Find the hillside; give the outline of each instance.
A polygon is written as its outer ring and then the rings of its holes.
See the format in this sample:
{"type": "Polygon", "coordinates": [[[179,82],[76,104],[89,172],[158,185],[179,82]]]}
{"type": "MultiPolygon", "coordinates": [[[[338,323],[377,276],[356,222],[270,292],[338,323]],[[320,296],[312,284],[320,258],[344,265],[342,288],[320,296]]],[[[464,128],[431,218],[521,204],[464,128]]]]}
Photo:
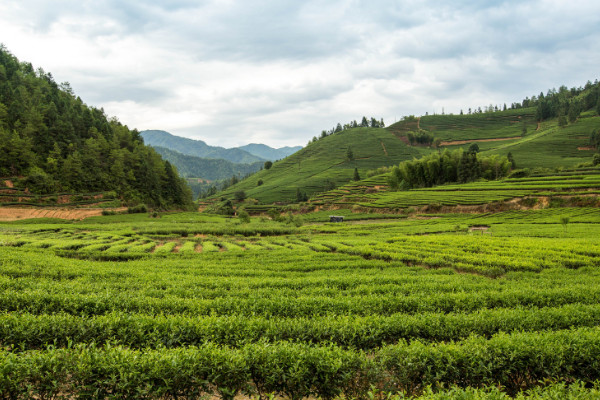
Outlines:
{"type": "Polygon", "coordinates": [[[281,159],[286,157],[302,149],[302,146],[298,146],[290,147],[288,146],[280,148],[272,148],[269,146],[262,144],[258,144],[252,143],[247,145],[238,147],[239,148],[252,154],[256,156],[264,159],[273,161],[281,159]]]}
{"type": "Polygon", "coordinates": [[[222,159],[213,159],[201,158],[183,154],[163,147],[155,146],[154,150],[162,156],[166,160],[176,167],[181,176],[187,178],[198,178],[211,181],[231,178],[233,175],[242,177],[260,170],[264,163],[262,161],[258,161],[251,164],[243,164],[235,163],[222,159]]]}
{"type": "Polygon", "coordinates": [[[153,147],[157,146],[166,148],[187,155],[203,158],[224,159],[234,163],[242,163],[249,164],[260,161],[265,161],[265,159],[253,155],[246,151],[236,148],[228,149],[221,147],[210,146],[200,140],[194,140],[176,136],[164,131],[158,130],[147,130],[140,133],[145,143],[153,147]]]}
{"type": "Polygon", "coordinates": [[[429,115],[418,117],[407,117],[387,128],[351,128],[313,140],[307,147],[284,160],[275,163],[271,169],[263,171],[218,194],[230,198],[239,190],[263,204],[297,202],[305,192],[308,196],[327,191],[350,181],[356,167],[360,177],[364,177],[367,171],[394,164],[446,149],[468,148],[476,143],[481,155],[507,156],[510,152],[518,168],[547,168],[572,167],[579,163],[591,161],[593,155],[597,150],[589,144],[592,133],[600,131],[600,119],[597,114],[600,103],[600,83],[589,83],[583,88],[550,90],[547,95],[534,96],[505,110],[482,112],[460,115],[429,115]],[[354,156],[351,161],[346,154],[349,147],[354,156]],[[428,142],[419,145],[421,139],[428,142]]]}
{"type": "Polygon", "coordinates": [[[407,159],[420,156],[422,149],[408,146],[384,128],[355,128],[331,135],[311,144],[292,155],[276,163],[268,170],[263,170],[222,192],[218,196],[233,197],[235,192],[243,189],[248,197],[254,198],[264,203],[296,201],[296,194],[298,189],[310,196],[315,193],[324,191],[328,188],[346,183],[352,179],[355,167],[362,174],[371,169],[384,165],[393,165],[407,159]],[[348,148],[353,154],[352,160],[348,158],[348,148]]]}
{"type": "Polygon", "coordinates": [[[0,45],[0,176],[10,183],[14,190],[24,194],[94,193],[108,191],[115,192],[119,198],[130,204],[144,202],[156,207],[187,207],[191,205],[191,193],[185,182],[177,176],[177,172],[151,148],[145,145],[138,132],[123,125],[113,118],[109,119],[102,109],[87,106],[72,90],[68,84],[56,84],[51,74],[39,69],[35,70],[30,63],[21,62],[0,45]]]}

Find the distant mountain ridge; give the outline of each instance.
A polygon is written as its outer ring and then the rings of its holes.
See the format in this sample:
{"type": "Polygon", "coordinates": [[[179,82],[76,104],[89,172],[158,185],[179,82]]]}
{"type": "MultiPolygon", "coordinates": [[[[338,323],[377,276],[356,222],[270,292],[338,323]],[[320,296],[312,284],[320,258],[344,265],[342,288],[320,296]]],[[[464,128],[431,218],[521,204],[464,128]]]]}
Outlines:
{"type": "Polygon", "coordinates": [[[173,135],[168,132],[160,130],[148,130],[140,132],[146,144],[155,147],[161,147],[175,151],[182,154],[207,159],[222,159],[239,164],[251,164],[256,162],[269,160],[273,161],[282,159],[300,150],[302,146],[289,147],[288,146],[277,149],[263,144],[258,144],[252,143],[247,145],[229,149],[221,147],[208,145],[204,141],[185,138],[173,135]]]}
{"type": "Polygon", "coordinates": [[[175,166],[182,177],[189,178],[200,178],[211,181],[226,179],[231,178],[233,175],[242,177],[260,170],[263,165],[263,161],[258,161],[250,164],[238,163],[234,163],[224,159],[210,159],[197,157],[183,154],[179,152],[158,146],[153,146],[154,150],[166,160],[175,166]]]}
{"type": "Polygon", "coordinates": [[[302,146],[296,146],[292,147],[288,146],[280,148],[273,148],[267,145],[263,144],[250,143],[250,144],[243,146],[237,147],[256,156],[269,160],[273,161],[277,160],[282,159],[302,149],[302,146]]]}
{"type": "Polygon", "coordinates": [[[146,144],[154,147],[158,146],[173,150],[183,154],[202,158],[221,159],[227,160],[234,163],[250,164],[259,161],[266,161],[265,159],[256,156],[246,151],[236,148],[228,149],[221,147],[211,146],[200,140],[196,140],[175,136],[165,131],[157,130],[148,130],[140,132],[146,144]]]}

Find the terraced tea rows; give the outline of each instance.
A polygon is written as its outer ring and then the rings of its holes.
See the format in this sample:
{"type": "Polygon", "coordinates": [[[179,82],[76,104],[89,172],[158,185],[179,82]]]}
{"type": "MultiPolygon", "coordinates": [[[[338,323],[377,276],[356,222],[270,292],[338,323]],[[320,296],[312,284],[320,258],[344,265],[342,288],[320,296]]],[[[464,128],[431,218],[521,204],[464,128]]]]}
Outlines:
{"type": "Polygon", "coordinates": [[[480,205],[495,202],[501,202],[528,197],[544,197],[555,196],[580,197],[583,203],[591,201],[591,206],[599,202],[597,198],[600,194],[600,174],[596,168],[584,171],[578,171],[522,178],[509,178],[498,181],[486,181],[463,184],[449,184],[426,188],[414,189],[403,191],[389,191],[387,185],[381,182],[385,180],[386,174],[371,178],[372,184],[365,182],[361,185],[355,184],[350,184],[329,192],[318,195],[310,201],[317,206],[342,207],[351,207],[357,205],[366,209],[370,208],[379,209],[394,209],[435,205],[451,206],[462,205],[480,205]]]}
{"type": "Polygon", "coordinates": [[[292,398],[365,398],[393,393],[435,398],[449,391],[493,391],[495,386],[514,394],[522,390],[593,392],[583,386],[600,378],[597,362],[600,358],[600,212],[594,208],[504,212],[497,214],[431,216],[427,219],[403,218],[343,224],[316,223],[298,228],[257,218],[248,224],[197,214],[171,214],[155,220],[144,215],[108,216],[75,223],[6,224],[0,225],[0,394],[7,398],[195,398],[216,395],[228,400],[238,394],[266,396],[272,394],[292,398]],[[534,389],[540,382],[575,381],[581,386],[534,389]]]}

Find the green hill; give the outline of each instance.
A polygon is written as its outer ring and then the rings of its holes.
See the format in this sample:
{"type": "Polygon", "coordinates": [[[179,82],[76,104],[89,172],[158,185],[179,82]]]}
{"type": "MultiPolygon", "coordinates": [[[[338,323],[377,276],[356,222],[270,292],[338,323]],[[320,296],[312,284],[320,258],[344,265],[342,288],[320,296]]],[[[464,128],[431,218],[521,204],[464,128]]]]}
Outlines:
{"type": "Polygon", "coordinates": [[[154,150],[176,167],[182,177],[189,178],[198,178],[211,181],[227,179],[231,178],[233,175],[238,176],[244,176],[259,171],[263,164],[262,160],[251,164],[245,164],[235,163],[222,159],[210,159],[191,156],[182,154],[176,151],[157,146],[153,146],[154,150]]]}
{"type": "Polygon", "coordinates": [[[290,156],[273,164],[272,168],[261,171],[220,193],[218,195],[233,198],[234,192],[243,190],[248,197],[254,198],[264,203],[283,202],[295,202],[298,189],[310,196],[314,193],[322,192],[333,186],[338,186],[352,180],[355,167],[361,175],[372,169],[385,165],[392,166],[404,160],[422,155],[422,149],[409,146],[385,129],[379,128],[357,128],[347,130],[322,138],[290,156]],[[348,148],[353,154],[352,159],[348,159],[348,148]]]}
{"type": "Polygon", "coordinates": [[[15,189],[25,193],[39,194],[115,192],[121,199],[133,204],[143,202],[158,207],[191,207],[191,193],[185,182],[177,176],[177,172],[151,148],[145,145],[139,133],[106,116],[103,110],[87,106],[80,98],[75,96],[68,84],[57,84],[50,73],[46,73],[41,69],[35,70],[30,63],[21,62],[0,45],[0,177],[8,178],[15,189]]]}
{"type": "Polygon", "coordinates": [[[266,204],[277,202],[297,202],[305,192],[308,196],[327,191],[352,180],[355,167],[362,178],[368,170],[397,164],[402,161],[420,157],[444,149],[467,148],[475,143],[484,156],[496,155],[505,156],[511,153],[518,168],[544,168],[572,167],[579,163],[589,161],[597,150],[589,146],[591,133],[600,131],[600,118],[598,112],[600,105],[600,83],[588,83],[585,87],[568,90],[564,87],[514,104],[511,109],[458,115],[428,115],[420,117],[407,117],[387,128],[353,128],[315,139],[305,148],[291,156],[274,164],[270,170],[264,170],[218,194],[219,197],[233,198],[236,192],[244,191],[245,195],[266,204]],[[410,139],[422,135],[430,144],[420,145],[410,139]],[[350,148],[354,159],[349,159],[347,153],[350,148]]]}

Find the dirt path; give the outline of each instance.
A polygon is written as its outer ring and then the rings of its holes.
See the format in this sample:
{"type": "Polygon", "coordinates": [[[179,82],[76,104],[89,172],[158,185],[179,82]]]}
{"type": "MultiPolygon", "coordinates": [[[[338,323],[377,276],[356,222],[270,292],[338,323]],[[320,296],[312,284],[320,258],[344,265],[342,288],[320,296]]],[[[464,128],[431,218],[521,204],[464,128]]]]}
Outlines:
{"type": "Polygon", "coordinates": [[[387,157],[388,155],[388,153],[384,144],[382,140],[381,143],[381,144],[384,152],[387,157]]]}
{"type": "Polygon", "coordinates": [[[578,147],[577,150],[595,150],[595,147],[589,146],[585,146],[581,147],[578,147]]]}
{"type": "Polygon", "coordinates": [[[420,130],[420,121],[421,117],[418,117],[417,120],[417,130],[420,130]]]}
{"type": "MultiPolygon", "coordinates": [[[[11,221],[35,218],[54,218],[70,220],[79,220],[94,216],[100,216],[105,209],[85,209],[49,208],[22,208],[0,207],[0,221],[11,221]]],[[[118,209],[111,209],[111,211],[123,211],[127,208],[120,208],[118,209]]]]}
{"type": "Polygon", "coordinates": [[[454,141],[444,141],[440,143],[441,146],[445,146],[460,145],[475,142],[486,142],[503,141],[521,139],[521,135],[516,137],[501,138],[481,139],[462,140],[454,141]]]}

